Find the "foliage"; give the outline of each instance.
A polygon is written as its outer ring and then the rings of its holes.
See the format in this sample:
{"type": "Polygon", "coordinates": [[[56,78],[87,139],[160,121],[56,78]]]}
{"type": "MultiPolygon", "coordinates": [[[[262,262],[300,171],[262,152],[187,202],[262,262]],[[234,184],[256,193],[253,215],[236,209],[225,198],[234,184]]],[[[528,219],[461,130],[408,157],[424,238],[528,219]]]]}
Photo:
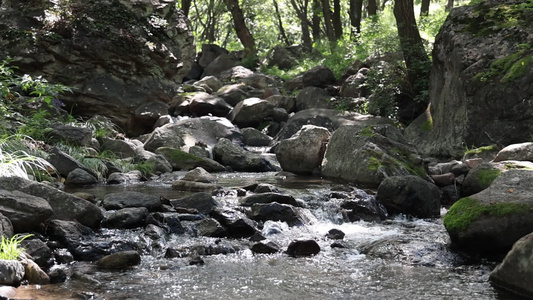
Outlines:
{"type": "Polygon", "coordinates": [[[121,128],[114,123],[108,118],[104,116],[95,116],[80,124],[81,128],[82,127],[90,129],[92,131],[95,138],[114,138],[118,136],[123,136],[123,132],[121,128]]]}
{"type": "Polygon", "coordinates": [[[20,244],[23,240],[32,236],[32,234],[27,235],[23,236],[16,234],[11,238],[7,238],[2,235],[0,245],[0,260],[17,260],[21,254],[26,250],[20,247],[20,244]]]}
{"type": "Polygon", "coordinates": [[[39,180],[45,177],[51,177],[51,174],[55,172],[55,168],[43,158],[45,156],[44,152],[38,149],[39,144],[28,136],[15,135],[0,138],[0,176],[16,176],[28,179],[30,174],[39,180]]]}
{"type": "Polygon", "coordinates": [[[470,224],[477,220],[480,217],[484,215],[493,216],[503,216],[522,213],[533,210],[533,207],[524,204],[508,203],[493,203],[489,205],[482,204],[477,200],[470,197],[461,199],[451,206],[443,221],[444,225],[448,231],[459,231],[466,230],[470,224]]]}
{"type": "Polygon", "coordinates": [[[134,167],[134,169],[140,171],[143,177],[147,178],[153,174],[154,174],[156,169],[155,162],[151,161],[141,161],[143,162],[138,162],[134,167]]]}
{"type": "Polygon", "coordinates": [[[384,63],[375,65],[367,74],[367,80],[363,85],[367,87],[370,92],[371,96],[368,101],[366,109],[370,114],[386,117],[395,118],[398,109],[396,101],[396,96],[402,92],[402,85],[404,85],[404,78],[406,78],[405,69],[401,64],[392,65],[387,63],[384,63]]]}

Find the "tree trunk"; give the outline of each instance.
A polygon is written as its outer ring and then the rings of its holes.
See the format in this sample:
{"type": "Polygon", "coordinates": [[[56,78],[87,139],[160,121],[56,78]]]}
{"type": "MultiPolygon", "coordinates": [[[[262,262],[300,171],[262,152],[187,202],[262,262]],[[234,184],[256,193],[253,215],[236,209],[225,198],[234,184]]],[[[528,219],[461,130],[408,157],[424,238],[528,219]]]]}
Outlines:
{"type": "Polygon", "coordinates": [[[454,6],[454,0],[448,0],[446,7],[445,6],[446,11],[447,11],[451,10],[454,6]]]}
{"type": "Polygon", "coordinates": [[[277,18],[279,30],[280,30],[280,34],[284,41],[287,46],[290,46],[291,44],[288,38],[284,29],[281,16],[279,11],[279,7],[277,1],[278,0],[273,0],[273,3],[274,5],[277,18]]]}
{"type": "Polygon", "coordinates": [[[430,14],[429,13],[430,0],[422,0],[421,2],[421,6],[420,17],[426,17],[430,14]]]}
{"type": "Polygon", "coordinates": [[[314,41],[317,42],[320,40],[321,33],[320,26],[321,19],[319,15],[319,13],[321,9],[321,4],[320,0],[313,0],[313,4],[312,25],[312,32],[314,41]]]}
{"type": "Polygon", "coordinates": [[[329,0],[322,0],[323,17],[326,29],[326,33],[327,37],[330,42],[335,43],[336,39],[335,38],[334,31],[332,23],[332,19],[330,7],[329,0]]]}
{"type": "Polygon", "coordinates": [[[298,4],[295,0],[291,0],[290,2],[295,10],[297,15],[300,20],[301,24],[302,40],[302,46],[306,49],[311,49],[312,47],[312,43],[309,30],[309,21],[307,17],[308,8],[309,2],[309,0],[304,0],[300,4],[302,5],[298,5],[298,4]]]}
{"type": "Polygon", "coordinates": [[[350,14],[349,12],[351,26],[356,29],[355,30],[358,35],[361,31],[361,26],[362,12],[363,0],[350,0],[350,14]]]}
{"type": "Polygon", "coordinates": [[[192,1],[192,0],[181,0],[181,9],[187,17],[189,14],[190,9],[192,1]]]}
{"type": "Polygon", "coordinates": [[[243,45],[248,55],[255,55],[256,51],[255,46],[255,42],[253,37],[246,25],[244,15],[242,10],[239,5],[239,0],[224,0],[225,3],[233,18],[234,28],[239,39],[243,45]]]}
{"type": "Polygon", "coordinates": [[[408,72],[408,79],[414,98],[422,91],[427,89],[430,62],[424,47],[416,22],[414,13],[413,0],[396,0],[394,6],[394,13],[396,20],[401,48],[408,72]]]}
{"type": "Polygon", "coordinates": [[[377,15],[377,4],[376,0],[368,0],[367,9],[368,14],[369,16],[373,16],[377,15]]]}
{"type": "Polygon", "coordinates": [[[334,5],[334,9],[332,17],[333,27],[334,29],[335,39],[338,40],[342,37],[343,33],[343,29],[341,15],[341,9],[340,0],[333,0],[334,5]]]}

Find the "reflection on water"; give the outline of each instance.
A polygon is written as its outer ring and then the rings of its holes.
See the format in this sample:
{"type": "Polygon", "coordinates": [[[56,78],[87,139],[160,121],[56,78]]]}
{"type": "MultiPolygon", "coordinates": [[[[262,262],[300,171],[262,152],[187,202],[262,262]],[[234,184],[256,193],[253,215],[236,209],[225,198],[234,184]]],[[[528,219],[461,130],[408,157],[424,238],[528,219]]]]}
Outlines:
{"type": "MultiPolygon", "coordinates": [[[[208,245],[218,243],[227,244],[239,250],[234,254],[204,256],[205,266],[188,266],[188,258],[163,259],[164,249],[154,249],[151,254],[144,253],[141,265],[133,269],[119,272],[103,272],[83,263],[77,263],[94,281],[85,282],[71,279],[62,284],[55,285],[20,287],[17,298],[52,299],[398,299],[513,299],[504,295],[498,295],[488,282],[488,276],[495,263],[480,262],[466,265],[463,258],[447,249],[448,237],[440,220],[425,220],[398,218],[380,223],[357,222],[353,223],[343,223],[322,212],[327,209],[328,205],[315,205],[310,210],[315,216],[314,222],[305,226],[291,228],[278,223],[283,232],[267,236],[285,249],[293,239],[316,239],[322,250],[317,256],[309,258],[291,258],[282,253],[270,255],[253,255],[249,249],[251,242],[247,240],[224,240],[220,242],[213,238],[191,238],[185,235],[171,237],[167,242],[169,247],[185,247],[199,244],[208,245]],[[325,238],[325,234],[332,228],[341,229],[346,235],[342,243],[345,248],[331,248],[332,241],[325,238]]],[[[325,180],[294,178],[280,178],[272,173],[233,173],[218,175],[219,184],[228,187],[244,186],[256,182],[272,183],[299,198],[318,197],[327,193],[335,184],[325,180]]],[[[175,198],[185,194],[171,190],[169,183],[150,182],[152,183],[123,186],[96,186],[84,190],[102,198],[106,193],[132,190],[175,198]]],[[[144,241],[142,230],[103,230],[101,235],[121,239],[144,241]]]]}

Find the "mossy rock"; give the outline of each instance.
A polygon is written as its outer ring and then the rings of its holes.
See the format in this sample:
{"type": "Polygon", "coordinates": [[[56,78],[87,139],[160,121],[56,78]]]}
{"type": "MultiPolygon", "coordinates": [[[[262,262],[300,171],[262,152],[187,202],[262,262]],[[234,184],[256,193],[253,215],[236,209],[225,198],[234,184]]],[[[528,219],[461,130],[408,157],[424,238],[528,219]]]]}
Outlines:
{"type": "Polygon", "coordinates": [[[503,173],[493,181],[490,187],[481,192],[459,200],[450,209],[444,218],[444,225],[450,236],[453,245],[463,249],[478,252],[502,253],[510,249],[513,244],[521,237],[533,231],[533,186],[533,171],[527,170],[511,170],[503,173]]]}
{"type": "Polygon", "coordinates": [[[168,147],[159,147],[155,152],[164,156],[171,165],[174,170],[191,170],[197,167],[201,167],[210,172],[215,172],[226,171],[225,167],[220,164],[214,160],[197,156],[186,152],[179,149],[168,147]]]}

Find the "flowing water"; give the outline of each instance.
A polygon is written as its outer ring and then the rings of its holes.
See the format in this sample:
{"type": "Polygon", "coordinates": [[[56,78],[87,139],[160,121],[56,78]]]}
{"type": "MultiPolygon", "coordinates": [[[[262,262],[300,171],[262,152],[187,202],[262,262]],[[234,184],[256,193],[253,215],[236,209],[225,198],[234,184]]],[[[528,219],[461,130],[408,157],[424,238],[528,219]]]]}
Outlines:
{"type": "MultiPolygon", "coordinates": [[[[425,220],[399,217],[379,223],[361,222],[343,223],[337,202],[326,196],[335,183],[309,178],[281,178],[273,173],[252,174],[247,173],[218,174],[219,183],[226,187],[244,186],[254,182],[262,182],[274,184],[308,204],[310,223],[304,226],[291,227],[279,222],[265,222],[263,235],[285,248],[294,239],[315,239],[322,249],[317,256],[305,258],[292,258],[283,253],[254,255],[249,249],[252,242],[242,239],[193,238],[187,235],[172,235],[163,240],[153,241],[140,230],[103,230],[94,238],[107,239],[119,239],[135,241],[145,249],[140,266],[124,271],[99,271],[89,263],[79,262],[69,266],[58,266],[87,275],[58,284],[42,286],[23,286],[18,289],[17,298],[52,299],[310,299],[513,299],[512,296],[499,293],[488,283],[488,276],[496,263],[479,260],[472,262],[448,249],[449,239],[440,219],[425,220]],[[165,247],[191,247],[195,245],[210,245],[232,249],[229,254],[203,256],[204,265],[189,265],[189,258],[163,258],[165,247]],[[325,234],[332,228],[341,229],[346,235],[342,242],[343,248],[331,248],[332,240],[326,239],[325,234]]],[[[175,198],[182,197],[183,193],[171,190],[169,184],[161,180],[148,183],[124,186],[103,186],[84,189],[102,198],[106,193],[126,190],[133,190],[175,198]]],[[[217,198],[227,205],[235,205],[236,196],[230,195],[217,198]]],[[[361,195],[369,195],[361,190],[361,195]]]]}

